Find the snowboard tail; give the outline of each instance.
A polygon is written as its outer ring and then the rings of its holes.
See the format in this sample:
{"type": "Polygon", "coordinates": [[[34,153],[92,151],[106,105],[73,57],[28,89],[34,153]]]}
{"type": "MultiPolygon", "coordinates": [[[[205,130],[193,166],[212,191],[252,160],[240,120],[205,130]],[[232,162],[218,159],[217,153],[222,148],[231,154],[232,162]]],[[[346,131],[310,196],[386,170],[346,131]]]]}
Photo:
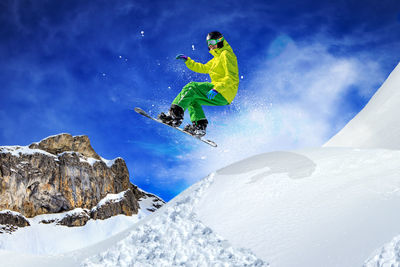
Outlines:
{"type": "Polygon", "coordinates": [[[217,144],[214,142],[205,138],[193,135],[179,127],[174,127],[170,125],[165,123],[158,119],[151,116],[146,112],[142,109],[138,107],[135,107],[134,110],[139,114],[152,120],[165,125],[169,127],[173,128],[194,138],[213,147],[217,147],[217,144]]]}

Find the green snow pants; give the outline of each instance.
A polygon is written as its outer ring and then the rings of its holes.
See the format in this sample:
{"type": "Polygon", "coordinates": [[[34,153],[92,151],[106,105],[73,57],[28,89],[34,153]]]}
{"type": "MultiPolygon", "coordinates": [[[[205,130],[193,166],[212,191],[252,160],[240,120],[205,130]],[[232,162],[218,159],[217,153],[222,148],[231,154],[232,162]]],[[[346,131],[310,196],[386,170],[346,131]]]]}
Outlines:
{"type": "Polygon", "coordinates": [[[191,82],[184,86],[181,92],[177,96],[172,103],[181,107],[185,110],[188,110],[190,115],[190,121],[195,122],[203,119],[207,119],[202,108],[203,105],[208,106],[222,106],[230,104],[221,94],[217,94],[214,99],[207,99],[207,93],[214,87],[213,84],[206,82],[191,82]]]}

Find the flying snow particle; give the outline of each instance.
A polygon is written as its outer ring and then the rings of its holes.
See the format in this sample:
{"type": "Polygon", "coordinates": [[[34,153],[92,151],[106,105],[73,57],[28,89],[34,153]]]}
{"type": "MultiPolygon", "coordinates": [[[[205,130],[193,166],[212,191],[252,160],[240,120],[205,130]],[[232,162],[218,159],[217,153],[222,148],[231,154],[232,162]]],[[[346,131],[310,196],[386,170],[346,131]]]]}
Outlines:
{"type": "Polygon", "coordinates": [[[192,50],[194,51],[195,50],[195,46],[193,44],[192,46],[192,50]]]}
{"type": "Polygon", "coordinates": [[[241,78],[242,79],[245,77],[242,75],[241,78]]]}
{"type": "Polygon", "coordinates": [[[141,34],[141,36],[144,37],[144,31],[142,29],[141,34]]]}

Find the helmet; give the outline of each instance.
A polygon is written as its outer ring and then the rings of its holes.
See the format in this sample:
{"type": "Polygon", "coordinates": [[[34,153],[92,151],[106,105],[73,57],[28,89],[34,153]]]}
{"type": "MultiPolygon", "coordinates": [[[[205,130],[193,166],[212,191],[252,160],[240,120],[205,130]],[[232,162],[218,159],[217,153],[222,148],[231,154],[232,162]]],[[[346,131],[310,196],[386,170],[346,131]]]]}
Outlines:
{"type": "Polygon", "coordinates": [[[213,31],[213,32],[208,33],[206,40],[208,41],[208,40],[212,39],[217,41],[217,46],[218,48],[222,48],[223,46],[223,42],[224,38],[222,34],[221,33],[217,31],[213,31]]]}

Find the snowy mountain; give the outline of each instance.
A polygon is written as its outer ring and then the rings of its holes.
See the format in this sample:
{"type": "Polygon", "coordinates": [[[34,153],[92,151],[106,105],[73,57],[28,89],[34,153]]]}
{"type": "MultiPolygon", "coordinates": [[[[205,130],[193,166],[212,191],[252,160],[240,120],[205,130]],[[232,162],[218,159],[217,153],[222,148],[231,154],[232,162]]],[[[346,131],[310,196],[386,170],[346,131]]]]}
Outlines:
{"type": "Polygon", "coordinates": [[[6,246],[0,252],[0,256],[8,266],[107,266],[242,266],[315,267],[392,266],[399,266],[400,215],[397,211],[400,205],[400,142],[399,135],[400,123],[397,118],[400,95],[397,90],[400,83],[400,68],[398,66],[364,109],[339,133],[328,142],[325,147],[295,151],[278,151],[257,155],[232,164],[213,173],[188,189],[158,210],[116,235],[93,246],[62,254],[35,255],[19,254],[6,246]]]}

